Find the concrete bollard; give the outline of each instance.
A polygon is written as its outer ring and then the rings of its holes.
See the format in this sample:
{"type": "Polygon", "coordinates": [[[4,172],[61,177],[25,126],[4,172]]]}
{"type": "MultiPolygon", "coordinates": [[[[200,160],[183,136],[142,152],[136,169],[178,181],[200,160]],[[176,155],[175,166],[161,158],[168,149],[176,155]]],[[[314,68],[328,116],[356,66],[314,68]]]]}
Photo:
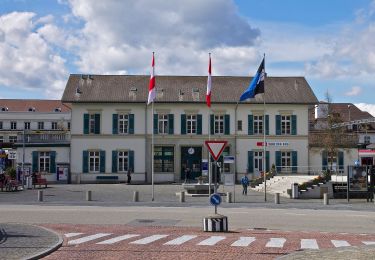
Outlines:
{"type": "Polygon", "coordinates": [[[40,190],[38,192],[38,201],[41,202],[43,201],[43,192],[44,191],[40,190]]]}
{"type": "Polygon", "coordinates": [[[228,203],[232,203],[232,193],[231,192],[227,192],[226,201],[228,203]]]}
{"type": "Polygon", "coordinates": [[[138,191],[134,191],[133,198],[133,202],[138,202],[139,200],[139,192],[138,191]]]}
{"type": "Polygon", "coordinates": [[[275,193],[275,204],[280,204],[280,193],[275,193]]]}
{"type": "Polygon", "coordinates": [[[180,201],[181,203],[185,202],[185,193],[186,192],[182,191],[180,193],[180,201]]]}
{"type": "Polygon", "coordinates": [[[329,200],[328,193],[324,193],[323,195],[325,195],[323,197],[324,201],[324,205],[329,205],[329,200]]]}
{"type": "Polygon", "coordinates": [[[87,201],[91,201],[92,199],[92,192],[93,191],[90,190],[86,191],[86,199],[87,201]]]}

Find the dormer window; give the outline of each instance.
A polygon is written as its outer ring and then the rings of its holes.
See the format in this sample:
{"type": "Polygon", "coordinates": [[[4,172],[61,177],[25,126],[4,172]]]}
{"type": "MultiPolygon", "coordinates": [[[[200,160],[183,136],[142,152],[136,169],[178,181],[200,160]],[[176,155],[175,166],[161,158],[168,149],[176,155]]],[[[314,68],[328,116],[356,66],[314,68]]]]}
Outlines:
{"type": "Polygon", "coordinates": [[[4,112],[8,111],[9,110],[8,107],[1,107],[1,111],[4,112]]]}
{"type": "Polygon", "coordinates": [[[30,112],[35,112],[35,107],[31,107],[27,110],[30,112]]]}
{"type": "Polygon", "coordinates": [[[61,112],[61,108],[59,107],[58,107],[54,109],[54,112],[61,112]]]}

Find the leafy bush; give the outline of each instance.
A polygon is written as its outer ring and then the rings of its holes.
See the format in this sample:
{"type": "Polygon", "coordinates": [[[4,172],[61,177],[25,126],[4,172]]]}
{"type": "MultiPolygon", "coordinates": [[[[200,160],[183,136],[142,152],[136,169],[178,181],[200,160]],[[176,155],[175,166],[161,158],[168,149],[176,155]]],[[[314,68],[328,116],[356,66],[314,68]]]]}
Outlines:
{"type": "Polygon", "coordinates": [[[11,179],[16,179],[16,169],[12,167],[6,169],[6,174],[10,176],[11,179]]]}

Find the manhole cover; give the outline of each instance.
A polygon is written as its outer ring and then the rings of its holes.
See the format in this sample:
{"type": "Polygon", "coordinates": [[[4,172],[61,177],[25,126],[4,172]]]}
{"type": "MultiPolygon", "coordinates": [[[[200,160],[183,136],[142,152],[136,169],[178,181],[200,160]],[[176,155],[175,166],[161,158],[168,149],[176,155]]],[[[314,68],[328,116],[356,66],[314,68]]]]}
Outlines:
{"type": "Polygon", "coordinates": [[[136,219],[127,223],[128,225],[139,226],[173,226],[177,224],[180,220],[164,219],[136,219]]]}
{"type": "Polygon", "coordinates": [[[136,221],[139,221],[137,222],[144,223],[151,223],[156,222],[154,220],[140,219],[136,221]]]}

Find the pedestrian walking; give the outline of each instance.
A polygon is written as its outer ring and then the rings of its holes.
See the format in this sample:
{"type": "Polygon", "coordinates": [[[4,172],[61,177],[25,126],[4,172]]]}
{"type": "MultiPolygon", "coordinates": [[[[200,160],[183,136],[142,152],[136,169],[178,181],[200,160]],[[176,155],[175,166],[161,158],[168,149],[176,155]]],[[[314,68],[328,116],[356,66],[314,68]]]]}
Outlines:
{"type": "Polygon", "coordinates": [[[127,184],[130,184],[131,182],[131,177],[132,169],[130,168],[128,168],[127,177],[127,184]]]}
{"type": "Polygon", "coordinates": [[[247,188],[249,184],[249,180],[247,176],[247,174],[245,174],[241,179],[241,183],[243,187],[243,191],[242,193],[243,195],[247,195],[247,188]]]}

